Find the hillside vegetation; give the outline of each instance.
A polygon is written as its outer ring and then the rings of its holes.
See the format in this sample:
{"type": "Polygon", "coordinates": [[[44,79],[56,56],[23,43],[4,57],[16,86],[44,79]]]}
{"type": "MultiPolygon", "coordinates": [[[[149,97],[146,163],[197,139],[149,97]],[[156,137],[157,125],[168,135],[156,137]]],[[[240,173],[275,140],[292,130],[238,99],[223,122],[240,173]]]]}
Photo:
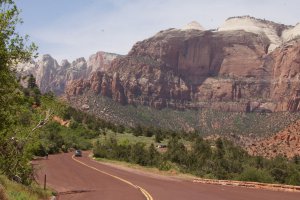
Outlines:
{"type": "Polygon", "coordinates": [[[264,113],[224,112],[211,109],[191,110],[187,109],[183,110],[177,110],[165,108],[160,110],[145,106],[122,105],[109,99],[109,98],[87,94],[87,96],[77,96],[70,99],[69,102],[73,107],[80,108],[85,104],[89,105],[89,109],[84,111],[94,115],[101,119],[109,121],[113,123],[134,127],[138,125],[159,127],[163,129],[170,129],[178,131],[183,130],[186,132],[195,131],[199,132],[203,135],[220,134],[238,134],[243,135],[266,136],[274,134],[283,129],[300,118],[300,114],[298,113],[284,112],[264,113]]]}

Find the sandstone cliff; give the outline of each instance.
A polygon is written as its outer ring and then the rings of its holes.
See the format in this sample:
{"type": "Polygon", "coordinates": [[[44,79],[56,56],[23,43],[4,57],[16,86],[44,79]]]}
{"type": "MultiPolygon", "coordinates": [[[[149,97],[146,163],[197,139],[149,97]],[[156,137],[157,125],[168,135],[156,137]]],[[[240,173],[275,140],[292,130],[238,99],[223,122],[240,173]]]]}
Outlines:
{"type": "Polygon", "coordinates": [[[169,29],[158,33],[154,36],[141,42],[137,42],[126,56],[115,59],[105,73],[99,72],[92,74],[89,79],[76,81],[70,84],[66,91],[67,96],[70,99],[91,90],[97,95],[107,96],[123,104],[132,104],[147,105],[157,108],[163,108],[167,107],[179,109],[190,108],[211,108],[225,111],[262,112],[284,111],[289,110],[294,111],[296,106],[290,106],[296,92],[300,88],[299,81],[300,67],[299,58],[300,42],[297,38],[297,27],[287,26],[249,17],[240,17],[227,20],[225,24],[216,31],[206,31],[198,24],[194,22],[182,29],[169,29]],[[282,33],[293,30],[289,41],[283,41],[282,33]],[[245,22],[245,27],[240,26],[245,22]]]}

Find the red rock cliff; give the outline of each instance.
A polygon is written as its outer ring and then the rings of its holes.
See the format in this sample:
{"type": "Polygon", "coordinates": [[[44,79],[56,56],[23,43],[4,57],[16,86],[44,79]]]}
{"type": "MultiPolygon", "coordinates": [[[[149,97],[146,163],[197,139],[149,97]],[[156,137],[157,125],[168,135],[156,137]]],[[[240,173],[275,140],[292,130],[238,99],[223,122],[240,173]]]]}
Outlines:
{"type": "Polygon", "coordinates": [[[138,104],[147,105],[157,108],[169,107],[178,109],[185,108],[200,108],[207,107],[227,111],[271,111],[294,110],[300,109],[291,102],[299,86],[300,54],[300,41],[295,40],[279,47],[272,52],[268,53],[270,42],[269,38],[264,34],[259,34],[242,31],[213,31],[169,29],[161,32],[150,38],[135,44],[127,56],[116,58],[106,72],[96,72],[87,80],[74,81],[66,90],[68,96],[80,95],[87,90],[93,90],[94,94],[107,96],[123,104],[138,104]]]}

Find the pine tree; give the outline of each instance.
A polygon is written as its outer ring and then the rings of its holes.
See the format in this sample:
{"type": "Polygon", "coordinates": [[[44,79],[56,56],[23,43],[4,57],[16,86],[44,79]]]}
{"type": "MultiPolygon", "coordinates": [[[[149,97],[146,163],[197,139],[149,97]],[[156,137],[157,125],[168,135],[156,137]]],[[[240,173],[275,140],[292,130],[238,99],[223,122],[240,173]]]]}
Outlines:
{"type": "Polygon", "coordinates": [[[37,87],[36,83],[36,79],[35,78],[31,73],[28,79],[27,88],[32,89],[36,88],[37,87]]]}

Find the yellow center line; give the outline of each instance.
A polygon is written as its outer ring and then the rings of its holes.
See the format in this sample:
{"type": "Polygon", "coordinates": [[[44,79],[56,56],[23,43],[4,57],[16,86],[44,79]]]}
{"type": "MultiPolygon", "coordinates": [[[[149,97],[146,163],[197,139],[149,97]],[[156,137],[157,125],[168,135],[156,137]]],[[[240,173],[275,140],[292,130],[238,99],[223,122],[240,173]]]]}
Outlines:
{"type": "Polygon", "coordinates": [[[89,165],[88,165],[85,163],[76,159],[75,158],[73,154],[72,159],[75,161],[83,165],[99,172],[112,177],[125,183],[135,188],[138,188],[146,198],[148,200],[153,200],[153,197],[143,188],[137,185],[135,185],[131,182],[129,181],[114,175],[108,173],[104,171],[98,169],[89,165]]]}

